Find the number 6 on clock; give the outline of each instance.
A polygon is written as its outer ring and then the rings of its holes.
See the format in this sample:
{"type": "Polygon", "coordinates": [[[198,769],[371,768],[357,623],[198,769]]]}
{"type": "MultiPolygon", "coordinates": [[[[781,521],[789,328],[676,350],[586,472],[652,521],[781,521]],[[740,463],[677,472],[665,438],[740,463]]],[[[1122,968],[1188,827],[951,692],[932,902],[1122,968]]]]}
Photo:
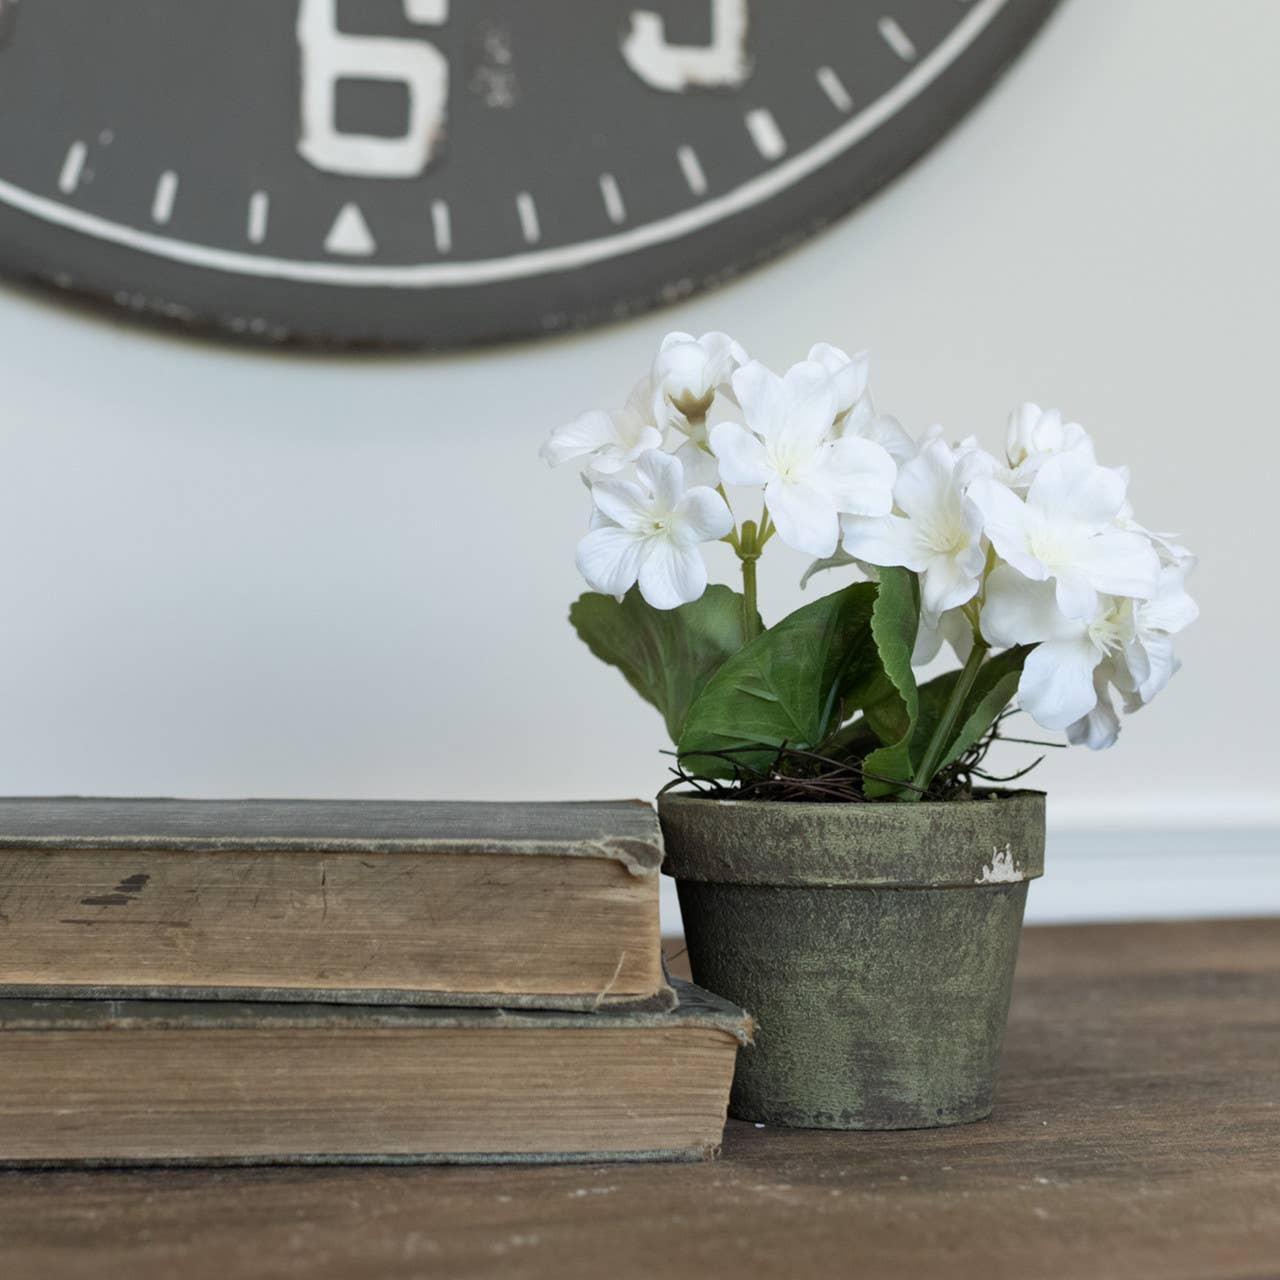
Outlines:
{"type": "MultiPolygon", "coordinates": [[[[300,0],[296,28],[301,54],[301,128],[297,151],[314,166],[329,173],[372,178],[406,178],[420,175],[435,154],[443,137],[448,90],[448,63],[441,51],[425,41],[403,37],[378,37],[344,34],[337,29],[336,0],[300,0]],[[396,138],[340,132],[335,121],[336,89],[342,79],[381,80],[402,83],[408,92],[408,111],[405,132],[396,138]]],[[[439,26],[448,20],[448,0],[402,0],[406,17],[415,24],[439,26]]]]}

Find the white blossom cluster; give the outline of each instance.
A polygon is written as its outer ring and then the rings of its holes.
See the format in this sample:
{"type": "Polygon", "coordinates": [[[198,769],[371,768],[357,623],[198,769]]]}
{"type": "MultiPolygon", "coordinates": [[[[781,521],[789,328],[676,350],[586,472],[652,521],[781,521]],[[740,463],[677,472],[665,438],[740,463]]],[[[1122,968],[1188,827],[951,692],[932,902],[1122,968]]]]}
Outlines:
{"type": "Polygon", "coordinates": [[[1040,724],[1096,749],[1112,745],[1119,731],[1116,701],[1128,712],[1148,703],[1177,670],[1172,638],[1198,616],[1185,584],[1195,558],[1170,536],[1151,533],[1136,522],[1127,499],[1128,471],[1099,465],[1088,432],[1056,411],[1025,403],[1009,416],[1003,458],[984,451],[972,437],[951,446],[936,426],[914,440],[895,419],[876,413],[868,391],[868,358],[821,343],[779,377],[725,335],[672,333],[664,340],[650,371],[619,412],[590,412],[552,433],[541,453],[552,465],[581,458],[594,505],[589,531],[578,545],[577,567],[594,590],[620,597],[635,584],[649,606],[666,610],[701,597],[708,579],[699,544],[724,539],[742,552],[724,486],[763,489],[762,516],[753,529],[752,558],[772,536],[828,566],[855,563],[872,574],[878,567],[903,566],[920,577],[921,617],[915,661],[929,661],[946,639],[963,659],[975,648],[1035,645],[1023,666],[1018,703],[1040,724]]]}

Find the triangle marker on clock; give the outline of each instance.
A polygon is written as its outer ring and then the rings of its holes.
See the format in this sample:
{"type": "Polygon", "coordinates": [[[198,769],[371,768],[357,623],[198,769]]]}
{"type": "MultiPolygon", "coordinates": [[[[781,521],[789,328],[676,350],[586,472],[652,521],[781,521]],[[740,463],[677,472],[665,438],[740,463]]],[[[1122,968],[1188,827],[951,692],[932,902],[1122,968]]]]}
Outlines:
{"type": "Polygon", "coordinates": [[[375,252],[376,244],[365,219],[356,203],[346,203],[339,212],[325,240],[325,249],[330,253],[352,256],[369,256],[375,252]]]}

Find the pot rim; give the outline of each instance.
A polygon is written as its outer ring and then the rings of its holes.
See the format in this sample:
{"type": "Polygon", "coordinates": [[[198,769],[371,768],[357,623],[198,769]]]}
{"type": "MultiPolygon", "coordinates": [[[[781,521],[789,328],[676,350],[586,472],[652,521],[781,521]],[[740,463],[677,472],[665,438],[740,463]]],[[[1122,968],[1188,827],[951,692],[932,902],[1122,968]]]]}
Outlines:
{"type": "Polygon", "coordinates": [[[967,800],[869,804],[720,799],[690,792],[666,792],[657,797],[666,853],[662,871],[678,880],[760,886],[904,889],[923,888],[1005,888],[1043,875],[1045,794],[1041,791],[988,789],[967,800]]]}

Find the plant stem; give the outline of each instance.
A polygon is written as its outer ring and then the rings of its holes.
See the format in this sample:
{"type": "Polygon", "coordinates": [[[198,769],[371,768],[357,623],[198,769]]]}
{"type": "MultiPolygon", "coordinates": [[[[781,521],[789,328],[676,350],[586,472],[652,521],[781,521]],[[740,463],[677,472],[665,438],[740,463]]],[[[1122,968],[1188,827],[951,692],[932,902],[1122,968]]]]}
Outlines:
{"type": "Polygon", "coordinates": [[[743,585],[744,637],[746,641],[752,640],[759,632],[757,603],[756,564],[759,555],[758,528],[754,521],[743,521],[737,551],[741,562],[743,585]]]}
{"type": "Polygon", "coordinates": [[[911,796],[916,799],[929,787],[942,762],[942,757],[953,734],[957,718],[972,688],[990,646],[979,635],[975,635],[973,648],[960,672],[939,722],[928,744],[920,765],[913,780],[915,786],[920,789],[911,796]]]}
{"type": "Polygon", "coordinates": [[[742,560],[744,615],[744,637],[748,642],[759,633],[759,622],[757,606],[756,557],[747,557],[742,560]]]}

